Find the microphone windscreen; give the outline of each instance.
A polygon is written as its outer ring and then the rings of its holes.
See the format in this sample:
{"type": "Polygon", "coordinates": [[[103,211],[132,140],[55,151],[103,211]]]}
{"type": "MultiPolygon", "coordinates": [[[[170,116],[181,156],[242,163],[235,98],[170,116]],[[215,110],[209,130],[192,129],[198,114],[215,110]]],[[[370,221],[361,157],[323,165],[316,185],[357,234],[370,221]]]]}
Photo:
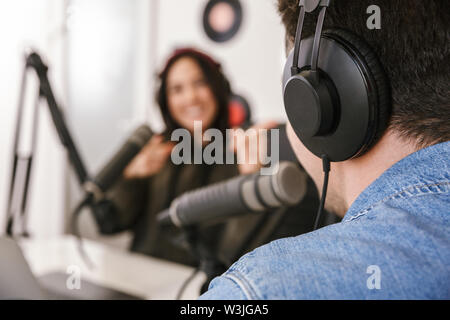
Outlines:
{"type": "Polygon", "coordinates": [[[293,205],[297,204],[305,196],[307,188],[307,179],[306,174],[302,171],[298,165],[292,162],[283,161],[275,165],[279,168],[273,168],[277,171],[270,175],[263,175],[255,176],[255,179],[244,181],[242,185],[242,192],[244,201],[251,210],[256,211],[261,211],[267,209],[293,205]]]}
{"type": "Polygon", "coordinates": [[[263,212],[273,209],[296,204],[302,200],[306,193],[307,183],[306,175],[297,164],[290,162],[282,162],[273,168],[278,170],[270,175],[253,174],[235,177],[229,180],[188,192],[176,198],[172,203],[169,209],[158,214],[158,221],[163,224],[171,223],[180,227],[221,219],[252,212],[263,212]]]}
{"type": "Polygon", "coordinates": [[[304,197],[306,193],[307,189],[307,176],[305,172],[299,168],[299,166],[292,162],[284,161],[279,163],[279,173],[272,176],[273,180],[273,186],[275,193],[285,204],[290,205],[294,205],[300,202],[304,197]]]}

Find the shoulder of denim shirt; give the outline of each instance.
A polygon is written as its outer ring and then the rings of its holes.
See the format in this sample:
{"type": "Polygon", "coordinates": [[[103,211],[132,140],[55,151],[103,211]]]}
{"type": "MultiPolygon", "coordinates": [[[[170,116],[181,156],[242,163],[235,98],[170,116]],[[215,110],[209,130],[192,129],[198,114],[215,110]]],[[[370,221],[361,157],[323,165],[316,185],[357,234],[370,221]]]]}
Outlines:
{"type": "MultiPolygon", "coordinates": [[[[427,219],[420,220],[420,207],[414,213],[408,212],[401,207],[397,208],[382,205],[370,213],[375,213],[375,219],[368,215],[345,224],[340,223],[323,228],[313,232],[295,237],[280,239],[258,248],[244,256],[231,266],[228,271],[211,282],[210,289],[205,295],[204,299],[248,299],[252,300],[279,299],[444,299],[450,299],[450,292],[447,285],[450,274],[450,256],[448,235],[450,231],[449,223],[444,223],[427,219]],[[382,281],[380,290],[370,290],[368,283],[374,269],[380,271],[382,281]]],[[[423,202],[436,195],[430,194],[422,197],[423,202]]],[[[441,193],[438,198],[444,198],[441,193]]]]}
{"type": "Polygon", "coordinates": [[[366,214],[377,206],[390,200],[402,198],[405,199],[426,194],[435,194],[444,193],[448,194],[450,189],[450,141],[446,141],[417,151],[399,161],[388,169],[361,193],[350,207],[342,221],[344,223],[358,218],[366,214]]]}
{"type": "Polygon", "coordinates": [[[241,258],[223,275],[211,283],[211,292],[206,296],[213,299],[340,299],[450,298],[450,294],[445,284],[449,276],[448,266],[450,259],[448,236],[449,230],[448,217],[449,143],[443,143],[419,151],[407,157],[389,169],[363,192],[355,205],[342,223],[323,228],[314,232],[296,237],[278,240],[257,249],[241,258]],[[385,290],[368,290],[366,283],[370,262],[383,271],[385,290]],[[435,220],[422,219],[424,210],[440,214],[435,220]],[[402,181],[391,181],[394,177],[402,181]]]}
{"type": "Polygon", "coordinates": [[[231,275],[227,276],[222,276],[214,278],[211,282],[209,286],[208,291],[202,294],[197,300],[247,300],[252,298],[242,289],[246,287],[241,285],[237,281],[236,283],[236,278],[231,275]]]}

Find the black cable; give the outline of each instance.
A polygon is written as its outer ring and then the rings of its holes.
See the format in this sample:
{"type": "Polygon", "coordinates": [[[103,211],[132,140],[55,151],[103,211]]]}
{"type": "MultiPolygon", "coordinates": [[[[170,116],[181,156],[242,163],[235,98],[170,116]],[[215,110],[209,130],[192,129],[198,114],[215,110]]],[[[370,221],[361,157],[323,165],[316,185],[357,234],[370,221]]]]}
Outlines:
{"type": "Polygon", "coordinates": [[[324,179],[321,198],[320,203],[313,230],[316,230],[318,226],[320,219],[324,209],[325,200],[327,191],[328,181],[330,169],[330,162],[328,158],[324,155],[322,157],[322,162],[324,174],[324,179]]]}
{"type": "Polygon", "coordinates": [[[193,272],[184,282],[180,288],[177,294],[176,299],[176,300],[180,300],[183,293],[189,283],[193,280],[196,275],[200,270],[200,269],[198,266],[193,272]]]}
{"type": "Polygon", "coordinates": [[[92,195],[88,195],[79,203],[73,212],[71,216],[71,230],[75,237],[77,238],[78,248],[79,253],[82,259],[89,269],[92,270],[94,267],[94,265],[84,249],[83,242],[79,231],[77,222],[80,215],[81,211],[86,205],[90,203],[92,199],[92,195]]]}

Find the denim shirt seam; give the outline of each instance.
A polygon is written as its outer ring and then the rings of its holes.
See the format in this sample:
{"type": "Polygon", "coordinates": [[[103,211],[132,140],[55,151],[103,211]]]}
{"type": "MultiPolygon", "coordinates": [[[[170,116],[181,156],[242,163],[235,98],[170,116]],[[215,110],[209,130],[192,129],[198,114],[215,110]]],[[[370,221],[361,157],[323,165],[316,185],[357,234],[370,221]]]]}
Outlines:
{"type": "MultiPolygon", "coordinates": [[[[394,194],[390,195],[367,208],[361,211],[347,220],[341,222],[344,223],[350,222],[361,217],[365,215],[369,212],[375,207],[395,198],[396,197],[401,196],[407,198],[417,196],[417,194],[413,194],[409,195],[406,194],[408,190],[417,190],[424,187],[430,187],[450,185],[450,182],[446,181],[447,182],[442,182],[438,183],[422,185],[409,186],[398,192],[394,194]]],[[[448,193],[448,191],[440,192],[436,192],[431,190],[427,190],[426,192],[421,191],[421,195],[429,194],[448,193]]]]}
{"type": "Polygon", "coordinates": [[[256,294],[251,286],[248,282],[243,276],[241,273],[236,270],[232,270],[234,271],[225,274],[224,277],[225,277],[234,282],[243,292],[246,297],[250,300],[254,300],[258,299],[257,295],[256,294]]]}

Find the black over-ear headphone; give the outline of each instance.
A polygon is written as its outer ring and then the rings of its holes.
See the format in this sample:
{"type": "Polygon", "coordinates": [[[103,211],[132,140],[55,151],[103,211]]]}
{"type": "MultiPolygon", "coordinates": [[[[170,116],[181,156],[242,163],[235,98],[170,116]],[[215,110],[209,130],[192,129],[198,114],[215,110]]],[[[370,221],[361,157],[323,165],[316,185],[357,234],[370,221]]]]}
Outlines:
{"type": "Polygon", "coordinates": [[[337,29],[322,31],[326,8],[330,5],[330,0],[299,0],[300,11],[293,50],[289,55],[284,70],[283,80],[284,102],[287,115],[293,129],[300,140],[315,155],[333,161],[341,161],[360,156],[372,146],[382,134],[387,126],[391,107],[390,85],[381,64],[372,49],[359,37],[345,30],[337,29]],[[305,13],[314,11],[319,7],[320,11],[314,37],[301,39],[301,35],[305,13]]]}
{"type": "Polygon", "coordinates": [[[342,161],[360,156],[371,148],[387,127],[391,107],[390,85],[381,64],[369,45],[357,36],[345,30],[337,29],[322,31],[326,10],[332,0],[299,0],[300,9],[293,50],[289,55],[284,69],[283,82],[284,104],[289,121],[294,131],[305,147],[318,157],[322,158],[324,175],[322,195],[314,227],[316,230],[324,207],[331,161],[342,161]],[[314,37],[301,39],[305,12],[314,12],[319,6],[320,10],[314,37]]]}

